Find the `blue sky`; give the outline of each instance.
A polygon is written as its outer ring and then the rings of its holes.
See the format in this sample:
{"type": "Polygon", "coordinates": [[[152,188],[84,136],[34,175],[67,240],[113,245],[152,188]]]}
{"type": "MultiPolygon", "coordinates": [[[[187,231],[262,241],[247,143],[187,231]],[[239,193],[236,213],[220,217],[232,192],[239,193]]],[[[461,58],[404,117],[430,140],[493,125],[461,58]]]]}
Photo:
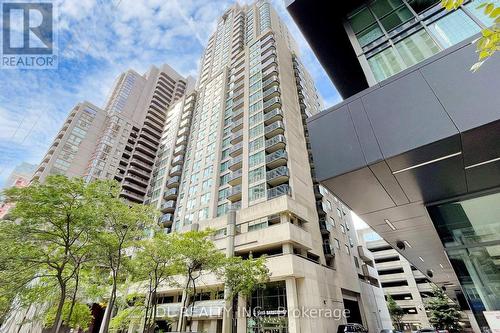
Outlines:
{"type": "MultiPolygon", "coordinates": [[[[131,67],[141,73],[146,71],[151,64],[167,63],[184,75],[197,75],[199,62],[205,44],[214,29],[218,16],[235,1],[221,0],[211,1],[197,0],[54,0],[58,9],[59,67],[55,70],[0,70],[0,187],[16,165],[24,161],[35,164],[39,163],[71,108],[80,101],[87,100],[99,106],[103,105],[117,75],[131,67]]],[[[273,5],[287,25],[300,46],[302,60],[312,75],[326,106],[337,104],[341,99],[334,87],[285,9],[283,0],[272,0],[273,5]]]]}

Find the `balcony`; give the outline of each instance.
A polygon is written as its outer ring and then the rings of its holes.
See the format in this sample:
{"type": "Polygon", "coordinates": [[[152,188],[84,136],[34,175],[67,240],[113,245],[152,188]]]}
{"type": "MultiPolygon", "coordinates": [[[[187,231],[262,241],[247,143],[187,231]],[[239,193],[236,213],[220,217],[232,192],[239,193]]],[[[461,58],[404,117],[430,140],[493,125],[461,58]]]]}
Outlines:
{"type": "Polygon", "coordinates": [[[266,112],[267,112],[275,108],[281,107],[281,101],[279,97],[274,97],[263,103],[263,111],[266,112]]]}
{"type": "Polygon", "coordinates": [[[122,189],[120,193],[121,196],[124,197],[129,200],[135,202],[142,203],[144,199],[143,196],[140,195],[136,193],[123,189],[122,189]]]}
{"type": "Polygon", "coordinates": [[[279,135],[275,136],[270,139],[266,140],[265,145],[266,151],[267,153],[271,153],[276,151],[280,149],[284,149],[286,146],[286,139],[284,135],[279,135]]]}
{"type": "Polygon", "coordinates": [[[134,158],[134,159],[131,160],[131,165],[138,167],[147,172],[148,172],[148,175],[152,170],[152,166],[148,164],[142,162],[134,158]]]}
{"type": "Polygon", "coordinates": [[[286,195],[291,195],[291,188],[290,186],[286,184],[283,184],[276,187],[272,188],[267,191],[267,196],[268,200],[272,199],[279,196],[286,195]]]}
{"type": "Polygon", "coordinates": [[[234,109],[233,108],[232,119],[230,120],[235,121],[243,117],[244,113],[244,109],[243,108],[237,108],[239,109],[234,109]]]}
{"type": "Polygon", "coordinates": [[[184,160],[184,156],[176,156],[176,157],[172,159],[172,166],[181,165],[183,164],[184,160]]]}
{"type": "Polygon", "coordinates": [[[287,152],[283,149],[274,152],[266,156],[266,163],[269,168],[275,168],[279,166],[286,165],[286,164],[288,160],[287,152]]]}
{"type": "Polygon", "coordinates": [[[177,188],[172,188],[168,190],[164,193],[164,199],[168,200],[177,198],[179,191],[177,188]]]}
{"type": "Polygon", "coordinates": [[[173,151],[173,155],[176,156],[183,155],[185,153],[186,147],[185,145],[180,145],[182,146],[179,146],[173,151]]]}
{"type": "Polygon", "coordinates": [[[242,156],[237,156],[239,157],[232,158],[229,164],[228,168],[232,171],[237,171],[235,170],[241,169],[242,165],[242,156]]]}
{"type": "Polygon", "coordinates": [[[276,67],[277,65],[277,58],[275,57],[273,57],[267,61],[263,63],[261,67],[263,71],[264,71],[271,67],[271,66],[276,67]]]}
{"type": "Polygon", "coordinates": [[[262,78],[264,81],[268,79],[269,77],[273,76],[277,76],[278,74],[278,69],[277,65],[276,65],[271,66],[271,67],[264,71],[262,71],[262,78]]]}
{"type": "Polygon", "coordinates": [[[323,251],[326,258],[333,258],[335,255],[334,247],[328,242],[324,242],[323,245],[323,251]]]}
{"type": "Polygon", "coordinates": [[[362,267],[362,271],[364,276],[373,279],[378,279],[378,274],[375,268],[372,267],[366,264],[363,264],[362,267]]]}
{"type": "Polygon", "coordinates": [[[182,145],[186,145],[188,141],[188,139],[187,135],[181,135],[183,136],[179,136],[176,141],[176,146],[182,145]]]}
{"type": "Polygon", "coordinates": [[[131,165],[128,169],[129,173],[132,173],[139,176],[143,176],[143,178],[148,178],[149,176],[149,172],[146,171],[142,168],[141,168],[134,166],[131,165]]]}
{"type": "Polygon", "coordinates": [[[231,172],[228,182],[231,186],[235,186],[236,185],[241,184],[242,180],[242,170],[240,169],[234,172],[231,172]]]}
{"type": "Polygon", "coordinates": [[[146,154],[154,159],[156,155],[156,153],[154,150],[147,146],[141,143],[138,143],[136,146],[136,150],[146,154]]]}
{"type": "Polygon", "coordinates": [[[324,216],[319,218],[320,232],[325,235],[328,235],[330,232],[328,225],[326,221],[326,216],[325,218],[324,216]]]}
{"type": "Polygon", "coordinates": [[[144,137],[139,137],[137,141],[138,143],[142,144],[142,145],[147,147],[153,151],[156,151],[157,147],[157,145],[155,144],[150,140],[144,137]]]}
{"type": "Polygon", "coordinates": [[[266,79],[262,84],[262,89],[264,90],[272,86],[279,85],[279,79],[278,75],[274,75],[266,79]]]}
{"type": "Polygon", "coordinates": [[[174,215],[170,213],[166,213],[168,214],[164,214],[159,220],[159,223],[164,227],[170,227],[172,224],[174,219],[174,215]]]}
{"type": "Polygon", "coordinates": [[[180,177],[178,176],[176,176],[169,179],[166,184],[166,187],[169,188],[179,187],[180,181],[180,177]]]}
{"type": "Polygon", "coordinates": [[[275,109],[265,114],[264,119],[264,124],[267,125],[279,120],[279,121],[283,120],[283,111],[280,109],[275,109]]]}
{"type": "Polygon", "coordinates": [[[360,245],[358,247],[358,253],[361,260],[366,263],[373,263],[374,259],[372,252],[367,249],[364,246],[360,245]]]}
{"type": "Polygon", "coordinates": [[[269,171],[266,174],[267,183],[273,186],[279,185],[284,183],[288,181],[289,179],[289,172],[287,167],[285,166],[281,166],[277,168],[269,171]]]}
{"type": "Polygon", "coordinates": [[[170,170],[169,175],[173,177],[174,176],[180,176],[182,173],[182,166],[178,165],[176,166],[175,166],[171,169],[170,170]]]}
{"type": "Polygon", "coordinates": [[[228,198],[231,202],[239,201],[241,199],[242,193],[242,187],[241,185],[237,185],[237,186],[232,187],[229,193],[228,198]]]}
{"type": "Polygon", "coordinates": [[[243,131],[241,130],[235,133],[232,133],[230,142],[231,144],[235,144],[241,142],[243,139],[243,131]]]}
{"type": "Polygon", "coordinates": [[[174,200],[170,200],[168,201],[167,201],[161,205],[161,209],[160,210],[164,213],[173,213],[175,210],[176,205],[176,201],[174,200]]]}
{"type": "Polygon", "coordinates": [[[145,195],[146,193],[146,187],[143,186],[133,182],[127,181],[123,181],[122,186],[124,188],[135,191],[141,194],[141,195],[145,195]]]}
{"type": "Polygon", "coordinates": [[[232,146],[229,153],[231,157],[235,157],[241,154],[243,150],[243,143],[241,142],[237,144],[232,146]]]}
{"type": "Polygon", "coordinates": [[[277,135],[285,133],[284,132],[284,124],[282,121],[278,121],[273,123],[272,124],[265,127],[265,137],[269,139],[270,138],[277,135]]]}
{"type": "Polygon", "coordinates": [[[241,130],[243,127],[243,118],[240,118],[232,123],[231,131],[234,132],[241,130]]]}
{"type": "Polygon", "coordinates": [[[148,155],[142,153],[136,150],[136,151],[133,152],[133,158],[139,159],[140,160],[148,164],[152,165],[154,161],[154,157],[152,157],[148,155]]]}
{"type": "Polygon", "coordinates": [[[129,180],[136,183],[140,185],[140,186],[147,187],[149,183],[149,179],[148,179],[134,175],[129,173],[125,177],[125,179],[129,180]]]}

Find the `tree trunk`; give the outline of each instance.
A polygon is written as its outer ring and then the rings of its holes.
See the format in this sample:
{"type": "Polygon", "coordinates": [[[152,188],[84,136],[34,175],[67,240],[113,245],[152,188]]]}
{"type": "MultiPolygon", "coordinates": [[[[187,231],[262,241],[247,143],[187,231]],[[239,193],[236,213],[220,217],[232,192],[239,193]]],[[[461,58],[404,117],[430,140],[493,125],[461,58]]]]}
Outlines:
{"type": "Polygon", "coordinates": [[[104,316],[99,332],[102,333],[107,333],[109,329],[109,325],[113,309],[116,296],[116,288],[117,290],[116,283],[116,279],[113,279],[113,285],[112,290],[104,316]]]}
{"type": "Polygon", "coordinates": [[[74,306],[76,302],[76,298],[79,285],[79,270],[78,268],[76,272],[75,283],[75,289],[72,296],[70,308],[69,313],[67,319],[67,323],[69,324],[71,320],[72,313],[74,309],[74,306]]]}
{"type": "Polygon", "coordinates": [[[66,286],[61,280],[60,282],[60,298],[57,309],[55,317],[53,326],[51,331],[54,333],[59,333],[62,325],[62,312],[65,301],[66,295],[66,286]]]}

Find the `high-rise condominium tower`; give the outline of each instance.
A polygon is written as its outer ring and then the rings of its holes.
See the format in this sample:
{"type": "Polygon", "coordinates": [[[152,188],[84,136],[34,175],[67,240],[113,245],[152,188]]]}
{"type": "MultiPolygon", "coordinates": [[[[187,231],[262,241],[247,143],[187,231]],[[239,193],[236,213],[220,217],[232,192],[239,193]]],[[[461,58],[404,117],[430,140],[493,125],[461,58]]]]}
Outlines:
{"type": "Polygon", "coordinates": [[[100,178],[116,179],[122,183],[122,196],[133,202],[143,202],[166,117],[166,110],[170,105],[183,96],[189,82],[166,64],[158,68],[154,66],[145,74],[141,75],[131,69],[119,76],[103,110],[87,102],[79,103],[70,114],[34,175],[34,179],[43,181],[48,174],[64,174],[70,177],[85,177],[87,181],[100,178]]]}
{"type": "MultiPolygon", "coordinates": [[[[163,211],[161,222],[168,232],[210,228],[215,229],[215,241],[218,247],[227,253],[244,257],[266,255],[272,279],[265,290],[259,290],[246,300],[240,297],[238,304],[261,310],[261,314],[236,318],[232,332],[330,332],[347,319],[342,317],[338,320],[324,315],[314,318],[297,315],[298,309],[351,310],[350,320],[365,324],[375,330],[382,328],[380,316],[364,310],[365,304],[384,303],[383,294],[370,292],[371,299],[362,299],[365,291],[379,287],[372,260],[357,245],[348,209],[315,184],[313,163],[309,148],[305,119],[319,111],[321,103],[312,80],[299,59],[297,47],[287,28],[267,1],[261,1],[249,6],[232,6],[220,18],[204,52],[196,92],[180,100],[169,109],[146,202],[163,211]],[[236,225],[235,236],[231,231],[231,223],[236,225]]],[[[191,325],[193,331],[229,332],[228,318],[224,315],[223,286],[221,281],[207,278],[197,287],[198,293],[192,297],[199,301],[191,325]]],[[[160,313],[175,313],[182,296],[180,290],[165,288],[160,291],[160,313]]],[[[159,316],[162,329],[176,329],[175,324],[171,326],[159,316]]]]}

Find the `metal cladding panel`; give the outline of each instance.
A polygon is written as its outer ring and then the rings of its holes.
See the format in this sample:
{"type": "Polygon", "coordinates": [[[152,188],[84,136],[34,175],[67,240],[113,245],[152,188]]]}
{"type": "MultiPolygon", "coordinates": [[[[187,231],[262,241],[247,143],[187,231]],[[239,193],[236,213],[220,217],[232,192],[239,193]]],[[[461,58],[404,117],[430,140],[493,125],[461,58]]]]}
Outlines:
{"type": "Polygon", "coordinates": [[[403,77],[370,93],[362,98],[363,103],[373,127],[384,157],[389,158],[430,143],[440,140],[458,133],[457,130],[434,94],[423,78],[419,71],[414,71],[403,77]]]}
{"type": "Polygon", "coordinates": [[[314,159],[315,165],[328,166],[327,168],[322,167],[316,170],[318,179],[324,179],[330,177],[332,172],[338,175],[347,172],[357,169],[366,165],[364,158],[354,127],[346,105],[335,112],[326,113],[315,122],[309,124],[309,130],[311,143],[314,153],[314,159]]]}
{"type": "Polygon", "coordinates": [[[478,71],[474,72],[470,71],[470,66],[477,61],[477,54],[475,50],[475,45],[467,45],[423,67],[420,71],[455,124],[461,132],[471,129],[496,120],[500,118],[500,61],[498,57],[493,57],[484,63],[478,71]]]}

